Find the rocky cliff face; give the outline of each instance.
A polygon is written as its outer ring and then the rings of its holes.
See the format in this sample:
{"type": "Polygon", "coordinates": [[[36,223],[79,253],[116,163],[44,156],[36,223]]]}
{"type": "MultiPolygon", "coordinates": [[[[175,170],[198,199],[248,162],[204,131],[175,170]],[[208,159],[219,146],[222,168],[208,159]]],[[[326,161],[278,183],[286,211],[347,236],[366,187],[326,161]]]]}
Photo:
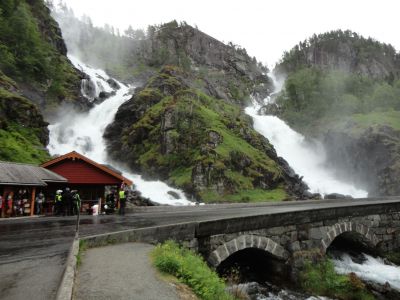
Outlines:
{"type": "Polygon", "coordinates": [[[294,71],[299,67],[308,66],[318,66],[325,70],[336,70],[353,73],[378,79],[385,79],[392,80],[400,77],[400,56],[392,46],[378,42],[370,38],[366,39],[351,31],[342,31],[338,30],[319,35],[315,35],[311,38],[297,45],[290,51],[285,53],[282,61],[276,68],[276,72],[287,74],[294,71]]]}
{"type": "MultiPolygon", "coordinates": [[[[146,40],[140,41],[136,53],[136,63],[140,62],[152,67],[157,67],[165,65],[176,65],[187,71],[197,72],[204,82],[203,84],[213,97],[241,105],[245,105],[249,95],[253,94],[258,100],[262,100],[271,92],[272,84],[266,74],[269,70],[247,54],[246,50],[232,45],[227,45],[196,29],[184,23],[179,24],[174,21],[157,27],[152,27],[146,40]]],[[[140,79],[144,82],[155,73],[150,70],[139,74],[135,79],[140,79]]]]}
{"type": "Polygon", "coordinates": [[[268,141],[252,129],[251,122],[238,106],[221,99],[217,99],[207,88],[207,82],[193,73],[174,66],[165,66],[159,73],[151,78],[143,88],[137,89],[133,98],[121,106],[113,123],[106,130],[105,137],[108,142],[108,152],[113,159],[124,162],[134,169],[152,178],[159,178],[183,189],[197,198],[206,201],[251,201],[272,199],[279,200],[294,196],[300,197],[307,188],[284,160],[278,158],[275,151],[268,141]]]}

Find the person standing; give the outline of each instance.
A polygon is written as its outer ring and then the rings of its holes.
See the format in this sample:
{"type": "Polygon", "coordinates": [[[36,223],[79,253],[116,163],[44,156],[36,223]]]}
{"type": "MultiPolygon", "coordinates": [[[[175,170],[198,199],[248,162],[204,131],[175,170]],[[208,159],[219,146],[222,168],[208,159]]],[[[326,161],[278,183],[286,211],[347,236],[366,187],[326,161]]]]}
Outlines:
{"type": "Polygon", "coordinates": [[[61,190],[57,190],[56,192],[55,201],[54,214],[58,216],[62,214],[63,205],[62,200],[61,190]]]}
{"type": "Polygon", "coordinates": [[[119,215],[125,215],[125,211],[126,199],[125,192],[122,188],[119,192],[119,202],[120,204],[119,215]]]}
{"type": "Polygon", "coordinates": [[[12,216],[15,217],[19,216],[20,212],[20,207],[22,203],[23,195],[23,191],[21,190],[20,189],[16,195],[14,195],[12,203],[12,216]]]}
{"type": "Polygon", "coordinates": [[[35,200],[36,204],[35,202],[36,208],[36,213],[37,215],[41,215],[43,210],[43,205],[45,198],[43,193],[41,192],[40,191],[35,200]]]}
{"type": "Polygon", "coordinates": [[[106,214],[112,214],[114,212],[115,206],[115,197],[114,190],[112,190],[106,197],[106,206],[105,210],[106,214]]]}
{"type": "Polygon", "coordinates": [[[72,195],[69,188],[67,187],[66,187],[64,192],[62,195],[62,199],[64,211],[63,212],[63,216],[67,215],[68,216],[72,215],[73,203],[72,195]]]}
{"type": "Polygon", "coordinates": [[[14,196],[13,192],[12,192],[8,194],[6,198],[7,199],[5,203],[6,207],[5,206],[5,211],[7,215],[7,217],[8,217],[12,216],[13,212],[13,196],[14,196]]]}
{"type": "Polygon", "coordinates": [[[73,215],[78,215],[80,211],[81,203],[80,195],[79,194],[77,190],[73,190],[75,191],[72,191],[73,203],[73,215]]]}

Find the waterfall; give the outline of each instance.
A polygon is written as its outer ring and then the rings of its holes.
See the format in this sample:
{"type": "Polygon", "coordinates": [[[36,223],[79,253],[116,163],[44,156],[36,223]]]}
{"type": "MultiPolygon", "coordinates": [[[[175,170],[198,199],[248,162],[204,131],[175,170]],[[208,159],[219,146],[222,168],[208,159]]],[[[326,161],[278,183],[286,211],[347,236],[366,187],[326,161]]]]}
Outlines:
{"type": "MultiPolygon", "coordinates": [[[[50,137],[48,148],[51,155],[60,155],[74,150],[82,154],[99,163],[113,165],[113,162],[108,159],[106,152],[106,146],[103,136],[105,129],[113,120],[118,109],[123,103],[131,98],[129,91],[132,87],[127,86],[119,82],[117,82],[120,87],[117,91],[110,82],[110,77],[102,70],[92,68],[81,62],[75,57],[69,55],[69,58],[76,68],[80,69],[84,73],[89,76],[83,84],[90,82],[94,89],[93,94],[87,97],[88,101],[91,102],[102,92],[109,92],[111,96],[100,104],[96,104],[89,112],[82,113],[65,107],[57,122],[49,125],[50,137]]],[[[146,181],[142,179],[140,175],[131,173],[127,170],[120,168],[125,177],[132,179],[138,190],[146,197],[157,203],[175,205],[189,205],[193,203],[188,201],[182,191],[172,188],[160,181],[146,181]],[[180,199],[176,199],[167,192],[172,191],[180,196],[180,199]]]]}
{"type": "MultiPolygon", "coordinates": [[[[307,142],[303,136],[292,129],[283,121],[276,116],[266,115],[260,115],[258,112],[261,106],[255,102],[251,106],[246,108],[245,111],[254,120],[254,129],[269,140],[276,150],[278,155],[284,158],[298,175],[303,176],[303,179],[308,185],[312,193],[319,193],[323,195],[334,193],[338,193],[358,198],[367,197],[367,192],[357,188],[351,184],[336,178],[334,173],[326,168],[326,157],[322,146],[316,142],[312,144],[307,142]]],[[[278,87],[271,95],[279,93],[282,83],[272,77],[273,81],[278,87]]],[[[265,104],[273,103],[273,98],[269,97],[264,100],[265,104]]]]}

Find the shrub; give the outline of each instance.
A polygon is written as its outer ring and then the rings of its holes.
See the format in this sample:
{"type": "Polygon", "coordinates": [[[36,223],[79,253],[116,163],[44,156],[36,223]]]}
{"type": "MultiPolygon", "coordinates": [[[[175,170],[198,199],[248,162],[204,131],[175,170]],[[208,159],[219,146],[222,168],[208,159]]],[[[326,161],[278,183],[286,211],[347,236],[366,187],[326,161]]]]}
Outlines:
{"type": "Polygon", "coordinates": [[[163,244],[157,246],[152,253],[154,265],[162,272],[175,276],[182,282],[188,285],[201,299],[210,300],[218,299],[223,300],[233,299],[235,298],[225,291],[225,285],[215,272],[211,270],[200,256],[187,249],[181,247],[172,241],[168,241],[163,244]]]}
{"type": "Polygon", "coordinates": [[[303,288],[310,293],[345,300],[370,300],[374,299],[373,295],[368,292],[365,288],[365,286],[361,280],[353,273],[346,275],[338,275],[335,271],[333,262],[330,259],[326,259],[316,264],[307,263],[300,275],[300,281],[303,288]]]}

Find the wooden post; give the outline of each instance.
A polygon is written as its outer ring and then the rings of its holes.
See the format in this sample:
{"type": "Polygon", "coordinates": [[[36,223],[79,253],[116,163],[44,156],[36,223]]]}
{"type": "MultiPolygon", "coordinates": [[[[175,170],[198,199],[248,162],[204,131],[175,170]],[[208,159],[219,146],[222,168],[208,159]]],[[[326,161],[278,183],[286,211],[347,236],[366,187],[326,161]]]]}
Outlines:
{"type": "Polygon", "coordinates": [[[32,192],[31,203],[30,207],[31,211],[30,212],[30,216],[33,216],[35,207],[35,203],[36,191],[36,187],[33,187],[32,192]]]}

